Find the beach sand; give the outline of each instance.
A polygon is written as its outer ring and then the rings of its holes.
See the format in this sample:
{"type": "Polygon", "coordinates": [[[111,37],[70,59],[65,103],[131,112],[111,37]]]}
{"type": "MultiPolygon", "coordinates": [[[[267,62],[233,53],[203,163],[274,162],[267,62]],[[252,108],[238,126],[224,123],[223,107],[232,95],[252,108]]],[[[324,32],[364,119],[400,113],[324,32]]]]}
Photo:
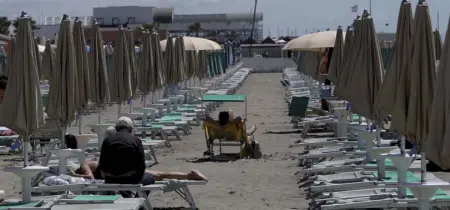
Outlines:
{"type": "MultiPolygon", "coordinates": [[[[157,148],[159,164],[152,167],[151,170],[168,171],[190,171],[190,169],[197,169],[209,178],[209,182],[204,186],[194,186],[190,187],[199,209],[217,210],[230,209],[249,210],[256,209],[260,210],[287,209],[307,209],[308,205],[305,200],[303,190],[298,188],[297,184],[298,178],[294,174],[298,168],[294,153],[290,152],[288,147],[294,140],[290,134],[264,134],[268,130],[282,130],[291,128],[290,119],[287,115],[287,106],[284,100],[284,90],[279,81],[280,73],[268,73],[264,74],[251,74],[237,93],[248,95],[248,127],[254,124],[258,127],[254,138],[260,143],[264,157],[258,160],[251,159],[223,162],[217,162],[203,161],[203,153],[206,149],[204,133],[200,127],[194,126],[191,134],[183,137],[183,141],[172,141],[172,148],[157,148]]],[[[152,200],[155,207],[172,207],[187,206],[187,204],[174,193],[152,192],[152,200]]],[[[17,197],[21,187],[20,181],[15,175],[0,171],[0,189],[5,191],[8,198],[17,197]]],[[[232,109],[235,116],[244,115],[244,103],[225,103],[210,115],[216,118],[218,111],[232,109]]],[[[107,121],[114,121],[117,117],[117,108],[115,105],[102,110],[102,120],[107,121]]],[[[20,166],[20,162],[7,161],[14,156],[1,156],[0,168],[15,164],[20,166]]],[[[97,113],[83,117],[85,125],[97,122],[97,113]]],[[[73,127],[67,130],[74,133],[78,131],[78,127],[73,127]]],[[[238,151],[237,147],[224,150],[226,151],[238,151]]],[[[86,126],[85,133],[91,132],[86,126]]],[[[124,107],[122,111],[128,111],[128,107],[124,107]]],[[[140,101],[135,101],[135,106],[140,101]]]]}

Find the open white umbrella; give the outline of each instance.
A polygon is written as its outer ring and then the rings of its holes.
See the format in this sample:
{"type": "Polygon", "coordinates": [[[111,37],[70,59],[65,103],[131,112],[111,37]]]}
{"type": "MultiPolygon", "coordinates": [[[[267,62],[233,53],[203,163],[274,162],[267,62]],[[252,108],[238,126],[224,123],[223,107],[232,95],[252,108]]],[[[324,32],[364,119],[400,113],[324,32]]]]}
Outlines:
{"type": "MultiPolygon", "coordinates": [[[[326,48],[334,47],[337,31],[326,31],[322,32],[316,32],[318,33],[309,34],[296,38],[290,41],[284,45],[283,50],[298,51],[311,51],[322,52],[326,48]]],[[[345,35],[345,33],[343,33],[342,40],[345,35]]]]}
{"type": "MultiPolygon", "coordinates": [[[[213,41],[207,39],[195,37],[192,37],[184,36],[183,39],[185,51],[191,51],[210,50],[221,50],[222,48],[219,44],[213,41]]],[[[166,46],[168,38],[164,40],[160,41],[161,48],[164,52],[167,48],[166,46]]],[[[174,43],[176,38],[172,38],[174,43]]]]}
{"type": "MultiPolygon", "coordinates": [[[[2,105],[0,108],[0,125],[6,126],[20,135],[23,141],[24,159],[24,170],[15,168],[7,170],[19,174],[28,170],[32,173],[38,169],[28,166],[29,137],[33,132],[38,130],[44,122],[44,114],[41,95],[39,85],[39,79],[37,63],[37,58],[35,48],[35,43],[31,31],[31,19],[27,16],[26,12],[22,12],[22,14],[18,21],[18,25],[16,37],[16,42],[13,50],[13,54],[8,56],[14,56],[8,74],[8,81],[2,105]]],[[[22,197],[23,201],[27,202],[31,201],[31,179],[27,177],[22,177],[22,197]]]]}
{"type": "Polygon", "coordinates": [[[84,33],[84,29],[82,21],[77,17],[76,17],[73,28],[73,33],[74,45],[76,61],[77,73],[78,83],[78,87],[77,91],[79,96],[79,104],[77,114],[78,112],[79,128],[79,133],[82,134],[83,132],[82,128],[83,128],[82,122],[83,112],[87,108],[91,95],[89,71],[88,56],[86,48],[86,42],[84,33]]]}

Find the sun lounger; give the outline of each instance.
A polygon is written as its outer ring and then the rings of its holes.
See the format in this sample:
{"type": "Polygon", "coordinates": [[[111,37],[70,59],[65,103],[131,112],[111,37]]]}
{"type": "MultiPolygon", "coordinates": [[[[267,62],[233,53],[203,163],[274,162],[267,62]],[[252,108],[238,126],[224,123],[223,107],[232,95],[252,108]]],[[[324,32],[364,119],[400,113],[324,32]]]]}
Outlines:
{"type": "Polygon", "coordinates": [[[147,194],[153,191],[175,192],[181,196],[189,205],[192,209],[197,209],[196,204],[194,199],[189,189],[190,186],[199,186],[204,185],[208,182],[204,181],[176,180],[166,180],[160,181],[152,185],[148,185],[144,186],[140,185],[107,184],[71,184],[67,185],[47,186],[40,186],[32,188],[32,192],[38,193],[59,192],[119,192],[130,191],[136,193],[140,198],[144,198],[147,209],[152,210],[153,208],[150,200],[150,196],[147,196],[147,194]]]}

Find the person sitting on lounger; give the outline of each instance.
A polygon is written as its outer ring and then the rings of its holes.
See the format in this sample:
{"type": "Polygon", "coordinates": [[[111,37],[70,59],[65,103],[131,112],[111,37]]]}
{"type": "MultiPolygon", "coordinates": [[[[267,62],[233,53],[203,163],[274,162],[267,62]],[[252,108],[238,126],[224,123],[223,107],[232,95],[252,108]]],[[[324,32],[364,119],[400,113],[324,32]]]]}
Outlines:
{"type": "MultiPolygon", "coordinates": [[[[151,178],[155,181],[161,181],[165,179],[191,180],[207,181],[207,177],[202,174],[197,170],[190,170],[192,171],[187,173],[183,172],[164,172],[160,171],[146,170],[145,173],[147,178],[151,178]]],[[[69,175],[76,177],[81,177],[87,179],[93,179],[102,180],[104,179],[101,173],[98,169],[98,161],[86,161],[81,165],[70,163],[69,175]]]]}
{"type": "MultiPolygon", "coordinates": [[[[230,123],[235,122],[241,122],[243,119],[239,116],[235,118],[234,117],[232,109],[227,111],[223,111],[219,113],[218,117],[218,121],[221,126],[225,126],[230,123]]],[[[257,129],[256,125],[253,125],[251,129],[248,131],[247,132],[247,136],[251,136],[255,133],[257,129]]],[[[206,120],[211,121],[215,121],[214,119],[208,116],[206,116],[206,120]]]]}

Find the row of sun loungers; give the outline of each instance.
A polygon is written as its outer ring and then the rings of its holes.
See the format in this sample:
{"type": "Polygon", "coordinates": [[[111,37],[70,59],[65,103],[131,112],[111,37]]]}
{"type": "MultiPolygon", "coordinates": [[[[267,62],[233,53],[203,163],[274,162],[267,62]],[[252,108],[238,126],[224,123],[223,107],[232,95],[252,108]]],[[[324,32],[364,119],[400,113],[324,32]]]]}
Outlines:
{"type": "MultiPolygon", "coordinates": [[[[329,110],[326,117],[318,118],[314,114],[314,107],[318,106],[320,99],[320,84],[301,74],[295,69],[285,69],[280,83],[286,88],[286,101],[289,105],[290,113],[296,113],[290,110],[294,108],[301,109],[302,114],[289,115],[295,119],[295,126],[302,129],[302,135],[290,147],[298,152],[299,165],[300,169],[295,173],[300,176],[299,187],[307,192],[307,199],[310,199],[310,209],[382,209],[419,207],[419,202],[411,189],[405,189],[405,194],[401,196],[398,182],[402,175],[398,170],[395,157],[400,153],[399,147],[393,146],[398,140],[387,131],[381,129],[382,140],[378,142],[374,141],[376,132],[371,130],[370,123],[366,123],[364,118],[349,114],[343,119],[338,116],[345,108],[342,102],[337,100],[328,100],[329,110]],[[303,108],[299,108],[298,104],[291,106],[299,97],[304,97],[303,108]],[[332,135],[328,136],[319,135],[327,132],[332,135]],[[312,128],[316,129],[316,133],[311,133],[312,128]]],[[[420,182],[420,156],[416,155],[411,159],[412,163],[407,170],[403,181],[420,182]]],[[[436,207],[448,206],[450,202],[450,196],[440,188],[430,202],[431,206],[436,207]]],[[[429,172],[426,179],[442,181],[429,172]]]]}

